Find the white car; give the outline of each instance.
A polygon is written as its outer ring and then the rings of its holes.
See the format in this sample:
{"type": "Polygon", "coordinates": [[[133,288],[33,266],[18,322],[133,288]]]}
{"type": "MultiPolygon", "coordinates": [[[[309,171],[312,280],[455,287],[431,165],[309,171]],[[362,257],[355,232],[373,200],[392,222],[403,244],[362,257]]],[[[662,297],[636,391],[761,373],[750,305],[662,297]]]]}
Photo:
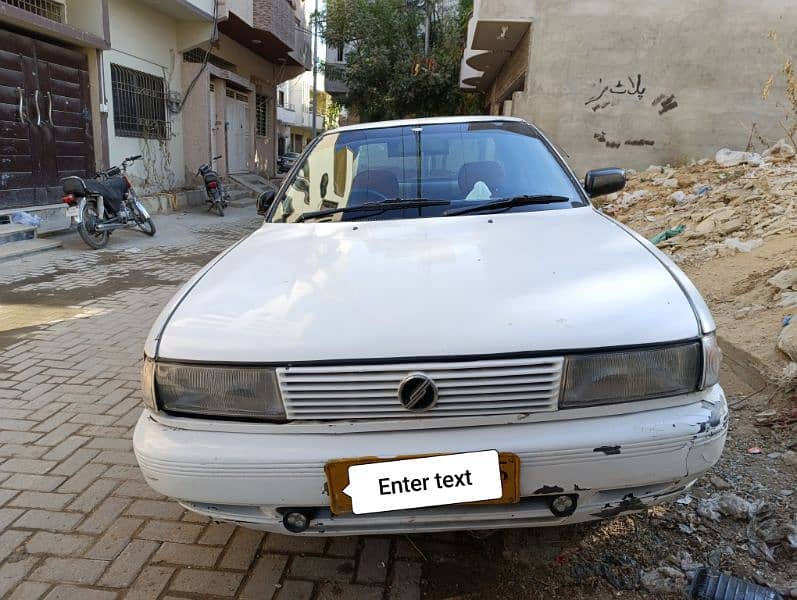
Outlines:
{"type": "Polygon", "coordinates": [[[327,132],[315,141],[280,189],[258,199],[265,223],[198,272],[162,311],[146,341],[143,374],[144,409],[134,435],[135,453],[148,484],[190,509],[212,518],[282,533],[338,535],[557,525],[609,517],[673,499],[716,463],[723,449],[728,425],[727,403],[718,382],[720,358],[713,319],[695,287],[673,263],[646,240],[591,207],[590,198],[622,189],[626,175],[619,169],[592,170],[581,185],[547,137],[523,120],[500,117],[459,117],[363,124],[327,132]]]}

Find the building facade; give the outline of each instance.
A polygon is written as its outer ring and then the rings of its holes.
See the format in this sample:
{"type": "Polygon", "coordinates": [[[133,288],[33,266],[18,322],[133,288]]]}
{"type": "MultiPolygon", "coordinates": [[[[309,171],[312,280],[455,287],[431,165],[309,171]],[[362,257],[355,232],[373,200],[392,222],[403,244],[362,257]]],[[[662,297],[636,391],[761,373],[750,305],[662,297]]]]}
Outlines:
{"type": "Polygon", "coordinates": [[[787,56],[797,57],[797,41],[791,33],[797,28],[797,14],[786,3],[769,0],[752,5],[741,0],[702,0],[698,3],[682,1],[668,4],[619,0],[580,2],[569,0],[475,0],[461,67],[461,87],[486,93],[485,112],[519,116],[533,121],[571,156],[571,163],[580,174],[592,167],[610,165],[637,168],[710,156],[723,146],[742,149],[759,137],[773,141],[786,135],[778,122],[788,122],[788,109],[781,77],[777,78],[787,56]],[[762,90],[770,75],[777,75],[766,99],[762,99],[762,90]]]}
{"type": "Polygon", "coordinates": [[[276,86],[309,68],[309,39],[305,32],[302,0],[0,0],[0,125],[3,150],[0,156],[0,211],[42,209],[60,204],[60,178],[70,175],[91,176],[95,170],[119,163],[126,156],[141,154],[144,158],[131,167],[128,175],[143,195],[197,184],[196,167],[218,153],[224,156],[215,165],[222,174],[240,172],[273,173],[276,154],[276,86]]]}
{"type": "MultiPolygon", "coordinates": [[[[287,152],[301,152],[312,138],[313,118],[313,92],[312,73],[308,71],[289,81],[280,84],[277,89],[277,155],[287,152]]],[[[319,73],[317,77],[316,88],[316,133],[319,134],[325,130],[324,95],[324,76],[319,73]]]]}

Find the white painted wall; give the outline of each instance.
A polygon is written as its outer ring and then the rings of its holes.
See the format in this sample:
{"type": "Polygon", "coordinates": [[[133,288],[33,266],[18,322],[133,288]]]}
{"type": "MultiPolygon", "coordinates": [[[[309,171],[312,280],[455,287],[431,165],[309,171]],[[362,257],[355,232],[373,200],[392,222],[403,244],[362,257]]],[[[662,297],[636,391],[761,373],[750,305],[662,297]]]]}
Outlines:
{"type": "Polygon", "coordinates": [[[178,51],[177,20],[146,5],[132,0],[109,0],[109,12],[112,50],[104,52],[105,94],[109,105],[108,126],[110,164],[116,165],[126,156],[143,154],[146,160],[137,162],[128,173],[140,193],[151,193],[184,185],[184,168],[183,145],[180,137],[182,130],[182,115],[167,114],[171,119],[172,130],[170,140],[145,140],[137,138],[116,136],[114,129],[114,111],[111,81],[111,63],[116,64],[165,78],[169,90],[182,90],[181,67],[182,58],[178,51]]]}
{"type": "Polygon", "coordinates": [[[66,20],[68,24],[99,37],[104,39],[103,14],[101,0],[83,0],[77,1],[71,0],[66,3],[66,20]]]}

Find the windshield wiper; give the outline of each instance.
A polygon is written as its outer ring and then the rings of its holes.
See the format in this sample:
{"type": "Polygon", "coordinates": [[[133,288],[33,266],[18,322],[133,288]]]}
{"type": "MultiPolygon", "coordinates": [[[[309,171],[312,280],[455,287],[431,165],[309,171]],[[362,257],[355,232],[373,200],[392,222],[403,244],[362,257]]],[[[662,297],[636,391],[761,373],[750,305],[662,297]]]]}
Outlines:
{"type": "Polygon", "coordinates": [[[540,204],[547,204],[571,201],[569,197],[553,195],[524,195],[514,197],[497,199],[469,206],[449,210],[444,212],[442,216],[453,216],[476,212],[495,210],[508,209],[513,207],[540,204]]]}
{"type": "Polygon", "coordinates": [[[383,212],[389,210],[411,208],[420,208],[430,206],[446,206],[452,203],[447,200],[432,200],[424,198],[413,198],[409,199],[395,198],[387,200],[376,202],[365,203],[360,205],[342,207],[309,212],[304,213],[297,218],[296,223],[311,219],[319,218],[340,213],[377,210],[383,212]]]}

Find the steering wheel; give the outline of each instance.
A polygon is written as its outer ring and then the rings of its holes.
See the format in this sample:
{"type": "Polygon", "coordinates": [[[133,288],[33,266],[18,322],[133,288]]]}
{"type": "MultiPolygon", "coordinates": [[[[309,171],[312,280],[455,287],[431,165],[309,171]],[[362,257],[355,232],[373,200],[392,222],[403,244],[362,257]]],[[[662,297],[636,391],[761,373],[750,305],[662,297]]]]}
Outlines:
{"type": "Polygon", "coordinates": [[[364,188],[359,188],[351,191],[348,199],[347,206],[353,207],[372,202],[382,202],[387,201],[390,199],[383,194],[377,191],[364,188]]]}

